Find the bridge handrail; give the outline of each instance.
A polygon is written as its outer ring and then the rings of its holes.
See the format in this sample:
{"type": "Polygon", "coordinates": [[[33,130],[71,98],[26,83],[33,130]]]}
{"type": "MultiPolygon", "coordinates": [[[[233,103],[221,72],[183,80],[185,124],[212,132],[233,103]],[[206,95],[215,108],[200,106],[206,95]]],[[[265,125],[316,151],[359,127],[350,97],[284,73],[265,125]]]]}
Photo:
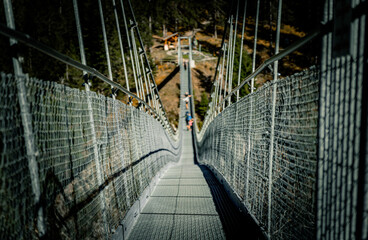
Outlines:
{"type": "Polygon", "coordinates": [[[146,107],[156,116],[161,120],[163,126],[165,127],[170,126],[169,131],[172,133],[176,132],[172,128],[170,124],[168,124],[167,120],[162,118],[153,108],[142,99],[119,84],[111,80],[107,77],[95,69],[91,67],[73,59],[71,57],[67,56],[44,44],[39,42],[27,34],[18,31],[10,28],[1,23],[0,24],[0,33],[6,37],[15,39],[22,43],[39,51],[55,59],[78,69],[86,72],[93,76],[94,76],[103,81],[120,90],[131,97],[135,98],[138,102],[142,104],[146,107]]]}
{"type": "Polygon", "coordinates": [[[298,49],[307,43],[315,38],[320,35],[321,31],[321,29],[319,28],[315,30],[312,33],[305,37],[300,39],[279,53],[271,57],[266,60],[252,73],[245,78],[240,84],[240,85],[233,89],[219,104],[219,105],[223,104],[226,100],[239,90],[253,78],[255,77],[263,70],[269,65],[279,60],[298,49]]]}
{"type": "Polygon", "coordinates": [[[331,28],[331,21],[326,23],[322,23],[314,30],[311,33],[295,42],[288,47],[271,57],[266,60],[253,72],[249,75],[236,87],[215,106],[210,106],[206,114],[205,121],[201,130],[197,130],[199,133],[199,137],[203,135],[203,133],[206,129],[208,119],[212,119],[213,115],[216,114],[216,110],[220,108],[228,99],[239,91],[244,85],[248,83],[259,74],[268,66],[297,50],[309,42],[318,37],[323,35],[327,31],[331,28]]]}

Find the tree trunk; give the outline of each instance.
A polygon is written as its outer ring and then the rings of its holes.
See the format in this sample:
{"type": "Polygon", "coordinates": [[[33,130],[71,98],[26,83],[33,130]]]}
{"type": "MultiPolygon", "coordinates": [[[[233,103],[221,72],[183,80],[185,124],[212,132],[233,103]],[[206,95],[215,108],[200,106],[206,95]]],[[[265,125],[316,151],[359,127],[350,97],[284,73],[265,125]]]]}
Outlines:
{"type": "MultiPolygon", "coordinates": [[[[66,81],[69,82],[69,67],[67,63],[66,66],[66,81]]],[[[64,84],[64,81],[62,81],[62,84],[64,84]]]]}
{"type": "Polygon", "coordinates": [[[151,33],[152,31],[152,20],[150,15],[149,17],[149,29],[151,33]]]}

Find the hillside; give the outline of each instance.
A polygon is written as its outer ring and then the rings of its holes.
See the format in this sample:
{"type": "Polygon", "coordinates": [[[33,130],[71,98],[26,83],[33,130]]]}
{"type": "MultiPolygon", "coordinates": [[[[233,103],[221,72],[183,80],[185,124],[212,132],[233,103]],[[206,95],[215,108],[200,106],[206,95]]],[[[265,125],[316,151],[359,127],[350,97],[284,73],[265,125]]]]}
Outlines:
{"type": "MultiPolygon", "coordinates": [[[[156,66],[156,71],[155,78],[158,85],[162,85],[160,92],[163,103],[172,124],[177,128],[179,109],[180,78],[179,73],[175,71],[177,64],[176,50],[172,50],[165,52],[163,48],[163,43],[155,39],[150,52],[156,66]]],[[[218,49],[220,48],[222,35],[218,35],[218,38],[214,38],[212,33],[201,29],[197,29],[195,36],[201,46],[201,53],[207,57],[200,60],[196,50],[194,54],[195,66],[192,71],[192,75],[196,107],[200,103],[203,92],[209,97],[213,81],[217,60],[218,49]]],[[[317,54],[312,49],[317,43],[313,43],[291,54],[280,61],[279,68],[279,73],[283,76],[287,76],[300,71],[316,63],[317,59],[317,54]]],[[[257,45],[256,67],[273,55],[274,45],[269,39],[270,26],[266,24],[259,26],[257,45]]],[[[306,35],[306,32],[298,31],[295,27],[288,25],[283,25],[281,31],[280,50],[286,47],[292,42],[306,35]]],[[[246,20],[244,52],[248,54],[248,59],[252,58],[253,51],[254,31],[254,21],[251,17],[246,20]]],[[[273,80],[271,72],[268,68],[256,77],[256,86],[260,87],[267,81],[273,80]]],[[[197,120],[200,126],[204,116],[196,114],[197,120]]],[[[218,33],[223,33],[223,27],[218,27],[218,33]]],[[[275,26],[272,26],[272,31],[275,31],[275,26]]],[[[189,35],[192,31],[183,33],[189,35]]],[[[251,69],[246,69],[248,75],[251,69]]],[[[238,33],[238,40],[242,35],[238,33]]]]}

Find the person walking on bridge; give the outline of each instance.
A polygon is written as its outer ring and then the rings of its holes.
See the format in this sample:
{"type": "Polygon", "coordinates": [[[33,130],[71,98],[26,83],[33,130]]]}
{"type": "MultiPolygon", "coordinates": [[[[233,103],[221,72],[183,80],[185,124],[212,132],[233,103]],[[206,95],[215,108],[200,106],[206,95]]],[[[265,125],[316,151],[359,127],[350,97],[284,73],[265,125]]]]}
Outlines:
{"type": "Polygon", "coordinates": [[[186,123],[187,129],[189,132],[191,129],[192,124],[193,120],[193,119],[190,113],[187,113],[186,116],[185,121],[186,119],[186,123]]]}
{"type": "Polygon", "coordinates": [[[189,92],[186,92],[183,99],[186,105],[186,109],[189,109],[188,104],[189,106],[189,98],[192,96],[187,93],[189,92]]]}

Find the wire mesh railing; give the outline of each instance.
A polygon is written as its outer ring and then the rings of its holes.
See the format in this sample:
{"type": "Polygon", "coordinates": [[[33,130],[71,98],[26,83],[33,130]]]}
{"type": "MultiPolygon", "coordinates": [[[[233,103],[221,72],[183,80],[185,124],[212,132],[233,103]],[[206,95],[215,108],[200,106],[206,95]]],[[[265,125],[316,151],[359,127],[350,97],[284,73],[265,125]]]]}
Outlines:
{"type": "Polygon", "coordinates": [[[368,174],[367,118],[368,114],[367,103],[367,79],[368,74],[367,61],[368,57],[367,40],[367,1],[335,1],[326,0],[323,22],[334,21],[334,30],[324,35],[322,39],[321,70],[321,90],[319,112],[320,116],[319,121],[318,171],[317,214],[317,239],[368,239],[368,174]]]}
{"type": "Polygon", "coordinates": [[[14,76],[1,73],[1,89],[2,93],[1,108],[1,147],[0,152],[2,160],[0,167],[0,239],[35,239],[39,238],[56,239],[73,239],[108,238],[122,222],[127,212],[146,190],[157,173],[170,161],[177,161],[181,152],[180,135],[175,133],[168,122],[149,63],[130,1],[113,1],[109,8],[114,10],[115,23],[118,30],[121,55],[126,88],[118,83],[112,73],[108,33],[104,13],[107,7],[98,1],[98,12],[94,11],[101,20],[103,40],[106,57],[108,77],[87,64],[82,31],[84,26],[79,19],[78,1],[73,1],[72,8],[74,12],[81,62],[77,61],[71,57],[62,53],[22,32],[15,30],[15,21],[11,0],[3,0],[6,24],[0,24],[0,33],[9,38],[11,48],[15,53],[8,58],[13,61],[14,76]],[[23,54],[19,49],[18,44],[23,44],[83,72],[85,92],[52,82],[47,82],[28,77],[22,70],[23,54]],[[90,91],[90,80],[95,77],[111,86],[111,99],[90,91]],[[123,17],[125,28],[125,39],[128,43],[131,70],[127,68],[119,22],[119,15],[123,17]],[[126,104],[116,100],[117,89],[129,96],[126,104]],[[128,72],[134,76],[135,94],[129,90],[128,72]]]}
{"type": "Polygon", "coordinates": [[[287,239],[297,235],[299,239],[308,239],[313,238],[315,229],[314,202],[315,189],[317,124],[318,120],[319,72],[314,67],[301,73],[271,83],[262,87],[252,94],[229,106],[214,119],[203,132],[198,142],[198,154],[200,162],[211,165],[220,172],[243,202],[250,213],[265,231],[270,233],[270,238],[287,239]],[[274,84],[277,84],[276,91],[276,103],[274,141],[271,171],[270,175],[270,149],[272,94],[274,84]],[[267,226],[270,218],[272,226],[267,226]],[[271,202],[268,195],[269,190],[271,194],[271,202]]]}
{"type": "Polygon", "coordinates": [[[0,239],[30,239],[38,237],[38,210],[43,211],[44,237],[70,239],[104,238],[112,233],[120,223],[128,210],[162,167],[170,161],[177,161],[180,154],[180,141],[175,142],[159,122],[146,113],[120,102],[92,92],[81,91],[51,82],[46,82],[32,78],[21,78],[1,73],[1,141],[2,145],[1,154],[0,177],[1,181],[0,200],[1,204],[0,239]],[[35,203],[31,183],[32,174],[27,162],[27,154],[21,113],[18,86],[19,81],[25,81],[26,99],[29,104],[29,119],[32,124],[35,151],[34,156],[38,165],[40,200],[35,203]],[[87,103],[91,102],[91,109],[87,103]]]}
{"type": "MultiPolygon", "coordinates": [[[[320,28],[271,57],[255,69],[253,64],[253,72],[240,84],[226,94],[226,90],[222,91],[222,75],[215,79],[215,89],[206,119],[200,132],[196,131],[199,162],[212,166],[226,181],[235,194],[270,239],[366,239],[368,235],[367,158],[367,81],[365,81],[367,74],[366,19],[366,1],[325,1],[323,22],[320,28]],[[277,80],[277,61],[312,39],[320,36],[322,40],[320,67],[313,67],[299,74],[277,80]],[[274,80],[234,103],[230,103],[232,95],[245,84],[250,82],[266,67],[275,62],[274,80]],[[230,106],[226,106],[227,99],[230,106]]],[[[222,65],[218,64],[221,74],[224,72],[222,65]]]]}

